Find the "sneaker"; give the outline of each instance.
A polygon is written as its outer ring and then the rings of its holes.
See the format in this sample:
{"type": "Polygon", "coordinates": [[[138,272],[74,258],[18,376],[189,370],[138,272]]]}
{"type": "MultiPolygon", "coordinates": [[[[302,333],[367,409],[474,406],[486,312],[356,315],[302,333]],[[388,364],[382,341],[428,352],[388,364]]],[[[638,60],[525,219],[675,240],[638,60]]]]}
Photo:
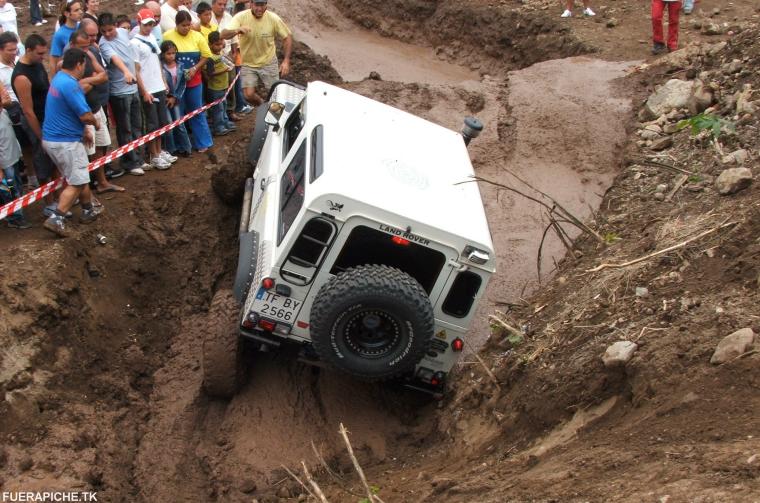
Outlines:
{"type": "Polygon", "coordinates": [[[64,220],[61,216],[57,215],[53,215],[45,220],[43,227],[48,230],[52,232],[60,237],[68,237],[70,233],[66,227],[64,220]]]}
{"type": "Polygon", "coordinates": [[[38,22],[34,23],[34,26],[37,27],[43,26],[43,22],[39,21],[41,22],[38,22]]]}
{"type": "Polygon", "coordinates": [[[80,222],[84,224],[89,224],[96,220],[99,215],[103,212],[105,208],[101,205],[97,206],[93,205],[90,209],[86,209],[82,211],[80,218],[80,222]]]}
{"type": "Polygon", "coordinates": [[[21,230],[28,229],[32,227],[30,223],[23,217],[19,217],[12,220],[7,220],[7,225],[9,228],[13,228],[21,230]]]}
{"type": "Polygon", "coordinates": [[[188,158],[191,156],[191,152],[181,151],[177,151],[173,152],[173,155],[184,158],[188,158]]]}
{"type": "Polygon", "coordinates": [[[42,19],[42,24],[46,24],[49,22],[45,19],[42,19]]]}
{"type": "Polygon", "coordinates": [[[232,132],[237,130],[237,126],[235,124],[231,123],[229,123],[229,125],[227,127],[228,130],[232,132]]]}
{"type": "Polygon", "coordinates": [[[571,11],[566,9],[561,15],[562,18],[567,18],[572,16],[572,12],[571,11]]]}
{"type": "Polygon", "coordinates": [[[223,130],[215,131],[213,134],[213,136],[224,136],[230,133],[231,131],[228,129],[221,129],[223,130]]]}
{"type": "Polygon", "coordinates": [[[595,12],[591,9],[592,8],[586,7],[583,12],[584,17],[585,16],[589,16],[590,17],[595,16],[595,12]]]}
{"type": "Polygon", "coordinates": [[[682,10],[684,14],[689,15],[693,12],[694,4],[694,0],[684,0],[682,10]]]}
{"type": "Polygon", "coordinates": [[[137,176],[141,176],[145,174],[144,168],[140,167],[139,167],[131,169],[127,172],[131,175],[137,176]]]}
{"type": "Polygon", "coordinates": [[[118,178],[124,175],[126,172],[123,168],[119,168],[117,169],[107,169],[105,172],[106,178],[110,180],[118,178]]]}
{"type": "Polygon", "coordinates": [[[159,155],[163,159],[171,164],[172,164],[178,160],[178,157],[172,155],[168,152],[162,150],[159,155]]]}
{"type": "Polygon", "coordinates": [[[171,168],[171,163],[167,161],[163,158],[159,156],[155,156],[151,161],[151,168],[154,168],[158,170],[165,170],[171,168]]]}
{"type": "MultiPolygon", "coordinates": [[[[46,206],[43,210],[43,216],[48,217],[48,218],[53,216],[57,214],[55,212],[58,207],[57,203],[53,203],[53,204],[46,206]]],[[[63,216],[66,218],[71,218],[73,217],[73,213],[71,211],[67,211],[65,215],[63,216]]]]}
{"type": "Polygon", "coordinates": [[[152,169],[152,165],[148,162],[143,162],[141,166],[139,167],[144,171],[148,171],[152,169]]]}
{"type": "Polygon", "coordinates": [[[659,55],[664,53],[668,50],[667,49],[666,45],[663,43],[654,43],[653,49],[652,50],[652,54],[655,55],[659,55]]]}
{"type": "Polygon", "coordinates": [[[236,113],[243,114],[248,114],[252,112],[253,111],[253,107],[247,104],[238,110],[236,110],[236,113]]]}

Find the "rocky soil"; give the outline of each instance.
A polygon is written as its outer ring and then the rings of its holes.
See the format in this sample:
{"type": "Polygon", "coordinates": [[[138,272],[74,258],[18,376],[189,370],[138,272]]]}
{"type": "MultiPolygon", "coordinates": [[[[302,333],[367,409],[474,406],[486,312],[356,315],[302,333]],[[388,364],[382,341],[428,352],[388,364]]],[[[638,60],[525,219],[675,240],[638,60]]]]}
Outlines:
{"type": "MultiPolygon", "coordinates": [[[[554,231],[536,257],[547,216],[521,198],[487,184],[482,185],[502,264],[507,256],[516,261],[495,279],[472,337],[485,346],[457,367],[447,399],[435,403],[395,390],[358,383],[295,362],[290,354],[257,355],[249,384],[232,402],[209,401],[200,391],[199,340],[194,330],[202,321],[214,291],[229,284],[235,261],[238,208],[221,203],[211,183],[238,174],[251,118],[215,148],[213,156],[181,160],[171,171],[123,181],[129,192],[104,198],[106,217],[66,241],[50,239],[33,209],[34,230],[0,232],[0,387],[0,490],[97,490],[101,501],[317,501],[286,473],[304,460],[329,501],[358,501],[367,496],[336,429],[343,422],[370,483],[382,501],[756,501],[760,492],[758,291],[760,287],[757,168],[760,151],[760,64],[756,5],[743,0],[720,6],[704,0],[683,26],[684,50],[644,63],[605,63],[583,58],[548,60],[591,53],[615,61],[644,60],[649,47],[647,17],[638,3],[620,0],[596,7],[599,17],[560,20],[557,4],[537,0],[457,3],[448,1],[336,2],[315,2],[305,18],[314,26],[343,27],[346,20],[330,22],[336,8],[372,31],[431,48],[443,60],[464,65],[482,75],[479,83],[420,84],[370,79],[343,85],[455,129],[462,114],[478,114],[492,125],[471,148],[477,173],[542,199],[504,167],[555,198],[588,225],[583,230],[559,222],[573,240],[567,252],[554,231]],[[95,233],[106,234],[108,244],[96,244],[95,233]]],[[[298,44],[293,79],[343,82],[328,60],[298,44]]],[[[127,10],[121,3],[105,1],[100,9],[127,10]]]]}

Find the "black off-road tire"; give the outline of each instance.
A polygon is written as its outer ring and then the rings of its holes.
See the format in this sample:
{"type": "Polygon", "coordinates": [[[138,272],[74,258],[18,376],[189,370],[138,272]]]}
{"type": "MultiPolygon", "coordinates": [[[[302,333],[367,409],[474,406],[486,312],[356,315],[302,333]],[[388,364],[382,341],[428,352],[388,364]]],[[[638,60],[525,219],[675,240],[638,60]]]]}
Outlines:
{"type": "Polygon", "coordinates": [[[225,289],[215,292],[205,323],[202,328],[203,332],[202,351],[203,387],[207,395],[216,398],[232,398],[242,383],[245,375],[245,367],[243,355],[243,346],[238,326],[238,320],[239,306],[230,290],[225,289]]]}
{"type": "Polygon", "coordinates": [[[399,376],[413,369],[426,353],[434,331],[434,314],[427,293],[415,279],[400,270],[384,265],[364,265],[349,269],[337,275],[320,288],[311,310],[311,337],[314,350],[322,360],[341,370],[358,377],[369,380],[383,380],[399,376]]]}

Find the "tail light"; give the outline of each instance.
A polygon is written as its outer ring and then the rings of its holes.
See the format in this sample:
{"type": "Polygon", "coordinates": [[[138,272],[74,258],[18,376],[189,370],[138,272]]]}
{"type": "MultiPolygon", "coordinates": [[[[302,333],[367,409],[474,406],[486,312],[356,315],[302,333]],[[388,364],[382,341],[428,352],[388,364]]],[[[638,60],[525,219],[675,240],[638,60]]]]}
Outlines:
{"type": "Polygon", "coordinates": [[[455,338],[451,343],[451,347],[454,352],[460,352],[463,350],[464,346],[464,341],[460,338],[455,338]]]}
{"type": "Polygon", "coordinates": [[[261,318],[258,322],[258,327],[266,331],[272,332],[274,331],[276,327],[276,323],[272,321],[261,318]]]}

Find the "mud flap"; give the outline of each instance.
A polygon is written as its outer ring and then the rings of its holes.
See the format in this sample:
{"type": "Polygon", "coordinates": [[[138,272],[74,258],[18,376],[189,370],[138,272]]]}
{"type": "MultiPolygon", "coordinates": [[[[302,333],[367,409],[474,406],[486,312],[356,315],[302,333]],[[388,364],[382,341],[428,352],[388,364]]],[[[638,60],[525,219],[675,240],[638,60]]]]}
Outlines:
{"type": "Polygon", "coordinates": [[[249,232],[241,233],[239,237],[239,252],[238,263],[233,290],[233,294],[236,300],[240,303],[244,303],[249,291],[255,275],[258,252],[259,233],[254,230],[249,232]]]}
{"type": "Polygon", "coordinates": [[[264,102],[263,104],[258,106],[256,110],[256,115],[255,126],[248,149],[248,159],[252,167],[255,169],[266,140],[268,127],[265,120],[269,105],[269,102],[264,102]]]}

